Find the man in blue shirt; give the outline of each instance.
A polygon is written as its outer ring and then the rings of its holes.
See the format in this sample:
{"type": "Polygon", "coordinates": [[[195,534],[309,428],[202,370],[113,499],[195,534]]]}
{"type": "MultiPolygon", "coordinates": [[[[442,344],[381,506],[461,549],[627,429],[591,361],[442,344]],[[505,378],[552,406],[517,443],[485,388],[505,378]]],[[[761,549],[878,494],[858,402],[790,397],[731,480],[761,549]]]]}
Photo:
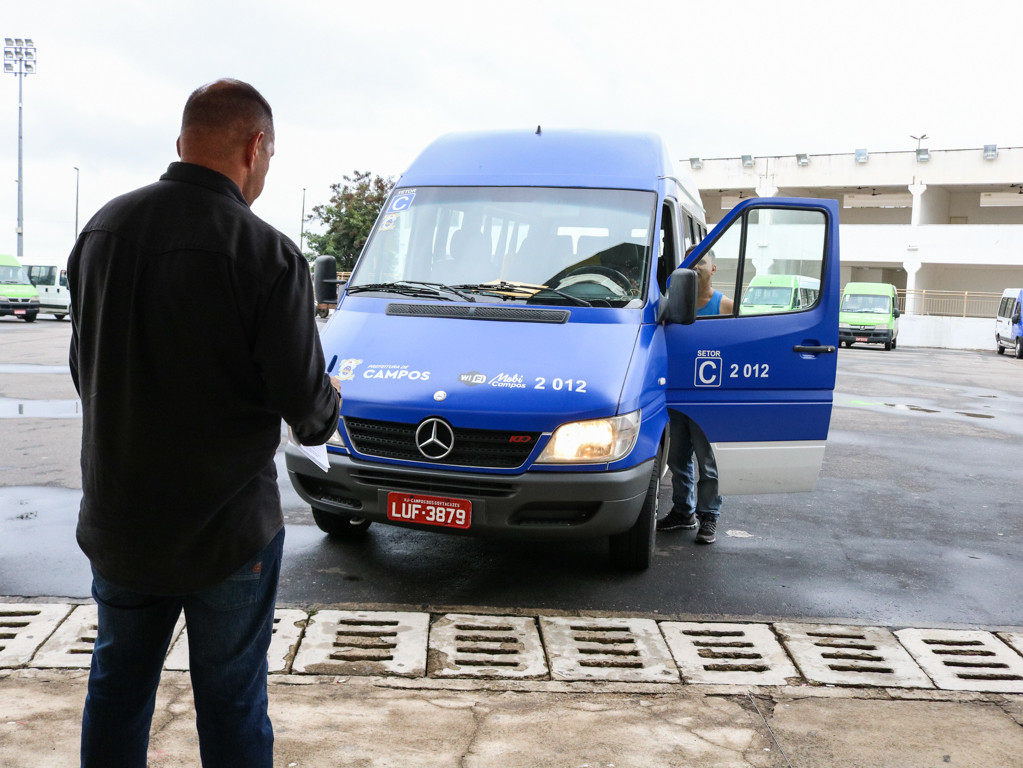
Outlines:
{"type": "MultiPolygon", "coordinates": [[[[656,523],[659,531],[698,529],[696,543],[710,544],[716,541],[716,527],[722,501],[718,491],[717,469],[711,446],[701,429],[690,419],[679,411],[670,410],[670,449],[667,463],[672,472],[673,494],[673,506],[668,515],[656,523]],[[699,465],[699,482],[696,481],[695,466],[699,465]]],[[[698,276],[697,317],[731,315],[734,307],[733,300],[712,287],[712,278],[717,270],[712,249],[693,267],[698,276]]]]}

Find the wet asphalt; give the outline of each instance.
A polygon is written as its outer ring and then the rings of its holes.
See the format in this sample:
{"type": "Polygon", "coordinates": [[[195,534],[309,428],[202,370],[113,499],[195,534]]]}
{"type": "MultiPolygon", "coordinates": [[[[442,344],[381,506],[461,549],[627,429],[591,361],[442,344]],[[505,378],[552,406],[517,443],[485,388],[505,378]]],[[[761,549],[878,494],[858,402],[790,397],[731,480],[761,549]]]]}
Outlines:
{"type": "MultiPolygon", "coordinates": [[[[564,544],[491,541],[374,525],[363,539],[339,544],[322,534],[287,481],[280,452],[278,462],[288,532],[279,603],[526,613],[538,611],[733,620],[828,620],[885,626],[1023,627],[1020,544],[1023,534],[1023,362],[993,352],[901,348],[892,351],[860,346],[840,350],[834,414],[822,474],[813,493],[725,497],[717,544],[697,548],[691,531],[661,533],[654,565],[642,574],[610,570],[604,541],[564,544]]],[[[88,564],[73,542],[79,491],[80,420],[74,411],[76,396],[64,364],[71,326],[48,318],[29,324],[3,317],[0,328],[0,596],[87,598],[90,584],[88,564]]]]}

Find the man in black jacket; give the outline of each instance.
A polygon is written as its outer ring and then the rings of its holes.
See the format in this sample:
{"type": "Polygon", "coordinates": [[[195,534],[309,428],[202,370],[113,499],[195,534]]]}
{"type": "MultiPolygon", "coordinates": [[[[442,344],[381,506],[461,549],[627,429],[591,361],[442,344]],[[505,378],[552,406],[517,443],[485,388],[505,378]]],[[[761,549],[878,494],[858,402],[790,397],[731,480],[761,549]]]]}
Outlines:
{"type": "Polygon", "coordinates": [[[163,660],[182,609],[185,616],[202,765],[272,766],[273,733],[267,713],[266,672],[284,531],[274,458],[280,440],[282,416],[303,444],[322,444],[336,428],[341,404],[336,382],[327,377],[314,318],[308,264],[292,242],[252,213],[249,207],[261,192],[274,148],[273,113],[265,100],[250,84],[222,79],[197,89],[186,102],[177,147],[180,159],[155,183],[112,200],[86,224],[69,259],[72,329],[70,367],[83,404],[82,477],[84,487],[76,538],[92,565],[99,620],[82,728],[82,766],[145,766],[152,715],[163,660]]]}

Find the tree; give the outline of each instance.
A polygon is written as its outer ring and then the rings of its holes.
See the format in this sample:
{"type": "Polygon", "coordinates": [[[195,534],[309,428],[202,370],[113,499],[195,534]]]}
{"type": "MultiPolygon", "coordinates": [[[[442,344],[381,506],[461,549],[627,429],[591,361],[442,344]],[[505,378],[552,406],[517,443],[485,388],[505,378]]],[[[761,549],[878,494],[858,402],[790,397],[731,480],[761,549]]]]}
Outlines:
{"type": "Polygon", "coordinates": [[[332,195],[328,204],[314,206],[307,220],[325,225],[327,230],[321,234],[306,232],[307,241],[316,256],[329,255],[334,257],[339,271],[350,271],[367,239],[386,198],[394,184],[393,179],[373,176],[368,172],[354,171],[351,176],[344,175],[344,182],[331,185],[332,195]]]}

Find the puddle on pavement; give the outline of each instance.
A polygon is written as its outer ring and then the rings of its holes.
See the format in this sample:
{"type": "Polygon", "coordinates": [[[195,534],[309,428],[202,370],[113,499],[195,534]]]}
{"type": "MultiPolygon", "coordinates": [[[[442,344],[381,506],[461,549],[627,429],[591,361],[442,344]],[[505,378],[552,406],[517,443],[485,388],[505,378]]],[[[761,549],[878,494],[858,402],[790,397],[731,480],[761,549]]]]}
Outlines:
{"type": "Polygon", "coordinates": [[[78,418],[82,417],[80,400],[26,400],[0,397],[0,418],[78,418]]]}
{"type": "Polygon", "coordinates": [[[993,419],[995,416],[988,414],[981,414],[965,412],[956,411],[957,414],[960,415],[973,418],[986,419],[993,419]]]}
{"type": "Polygon", "coordinates": [[[884,403],[883,405],[890,408],[894,408],[900,410],[906,410],[925,413],[940,413],[940,411],[935,409],[930,409],[914,405],[897,404],[889,403],[884,403]]]}
{"type": "Polygon", "coordinates": [[[0,374],[14,373],[19,374],[66,374],[70,375],[70,368],[66,365],[50,365],[28,364],[0,364],[0,374]]]}

